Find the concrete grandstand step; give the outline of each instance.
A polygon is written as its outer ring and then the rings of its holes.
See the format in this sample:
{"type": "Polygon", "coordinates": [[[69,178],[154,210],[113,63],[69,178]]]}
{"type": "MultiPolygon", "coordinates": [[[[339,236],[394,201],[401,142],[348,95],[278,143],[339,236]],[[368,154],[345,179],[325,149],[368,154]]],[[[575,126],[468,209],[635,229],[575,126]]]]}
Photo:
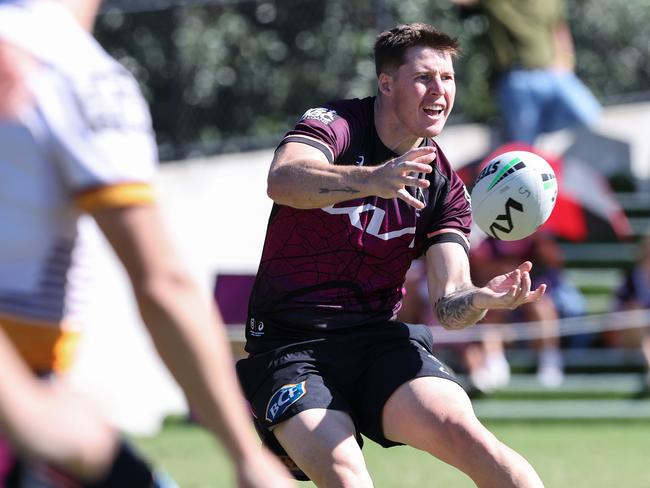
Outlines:
{"type": "Polygon", "coordinates": [[[570,268],[566,268],[565,273],[568,280],[584,292],[594,290],[612,292],[623,281],[623,270],[619,268],[580,268],[576,269],[570,268]]]}
{"type": "MultiPolygon", "coordinates": [[[[612,370],[629,370],[640,372],[644,369],[645,363],[640,349],[606,348],[567,348],[562,350],[562,355],[565,367],[570,373],[572,369],[587,370],[602,373],[612,370]]],[[[533,369],[537,366],[538,355],[536,351],[524,348],[507,350],[506,355],[511,366],[514,370],[521,369],[533,369]]]]}
{"type": "Polygon", "coordinates": [[[522,401],[577,400],[596,400],[633,399],[643,395],[648,388],[645,383],[645,374],[637,373],[628,373],[600,374],[566,374],[563,381],[559,386],[550,388],[541,384],[535,374],[513,374],[508,385],[488,394],[481,394],[472,390],[467,376],[459,374],[459,379],[472,395],[478,399],[522,401]]]}
{"type": "Polygon", "coordinates": [[[650,230],[650,217],[629,217],[630,227],[631,225],[633,235],[641,237],[648,233],[650,230]]]}
{"type": "Polygon", "coordinates": [[[473,401],[474,408],[478,417],[484,420],[528,419],[533,420],[552,419],[567,420],[624,419],[650,419],[650,400],[549,400],[543,401],[477,399],[473,401]]]}
{"type": "Polygon", "coordinates": [[[612,301],[613,303],[612,293],[597,293],[593,292],[587,293],[583,292],[585,301],[585,310],[587,314],[601,314],[609,312],[612,310],[612,301]]]}
{"type": "Polygon", "coordinates": [[[561,243],[561,247],[568,267],[583,267],[587,265],[594,267],[599,267],[616,268],[629,265],[635,261],[636,257],[637,247],[636,243],[618,243],[561,243]]]}
{"type": "Polygon", "coordinates": [[[616,197],[626,213],[636,212],[650,214],[650,194],[643,191],[638,191],[636,192],[622,192],[616,193],[616,197]]]}
{"type": "Polygon", "coordinates": [[[549,390],[544,389],[540,384],[535,375],[521,374],[517,374],[512,376],[509,384],[506,388],[508,392],[525,394],[528,393],[536,393],[542,391],[552,392],[556,394],[569,393],[592,393],[597,394],[608,393],[633,394],[637,392],[643,383],[644,375],[639,373],[601,373],[597,374],[571,374],[565,375],[564,380],[559,387],[549,390]]]}

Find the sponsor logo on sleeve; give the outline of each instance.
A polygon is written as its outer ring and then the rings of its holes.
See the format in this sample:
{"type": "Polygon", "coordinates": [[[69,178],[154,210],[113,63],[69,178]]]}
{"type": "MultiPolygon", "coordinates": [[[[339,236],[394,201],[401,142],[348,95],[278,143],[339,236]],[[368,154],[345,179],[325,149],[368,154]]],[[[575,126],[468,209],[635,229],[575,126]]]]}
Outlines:
{"type": "Polygon", "coordinates": [[[317,120],[327,125],[328,125],[335,121],[339,117],[335,110],[324,108],[312,108],[306,111],[303,115],[300,120],[302,121],[309,120],[317,120]]]}
{"type": "Polygon", "coordinates": [[[288,384],[283,386],[273,394],[268,403],[265,417],[268,422],[274,422],[293,404],[303,397],[307,392],[305,381],[297,384],[288,384]]]}

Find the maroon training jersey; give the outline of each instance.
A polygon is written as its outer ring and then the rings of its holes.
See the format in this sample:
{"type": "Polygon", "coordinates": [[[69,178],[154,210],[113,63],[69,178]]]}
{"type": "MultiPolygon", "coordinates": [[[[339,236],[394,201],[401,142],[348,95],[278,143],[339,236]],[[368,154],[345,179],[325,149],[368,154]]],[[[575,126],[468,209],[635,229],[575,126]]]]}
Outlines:
{"type": "MultiPolygon", "coordinates": [[[[435,142],[427,139],[424,144],[436,147],[437,153],[433,172],[427,175],[431,185],[426,190],[409,189],[426,202],[426,207],[419,211],[399,199],[386,199],[374,196],[349,200],[323,208],[306,210],[275,204],[270,215],[262,257],[249,304],[249,351],[251,336],[263,339],[270,326],[297,331],[354,327],[393,318],[401,306],[402,290],[406,272],[414,258],[422,254],[433,244],[445,241],[457,242],[466,248],[471,221],[469,197],[463,184],[435,142]]],[[[286,135],[280,145],[290,142],[305,143],[321,150],[332,164],[375,166],[397,156],[379,140],[374,123],[374,96],[364,99],[343,100],[308,110],[293,130],[286,135]]]]}

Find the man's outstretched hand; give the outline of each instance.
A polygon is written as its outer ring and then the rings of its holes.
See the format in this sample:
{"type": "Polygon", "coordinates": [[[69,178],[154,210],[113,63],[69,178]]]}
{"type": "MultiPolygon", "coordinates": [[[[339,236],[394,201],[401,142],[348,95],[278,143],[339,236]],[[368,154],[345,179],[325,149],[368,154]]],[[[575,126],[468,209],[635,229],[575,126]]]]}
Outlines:
{"type": "Polygon", "coordinates": [[[500,275],[489,281],[486,286],[480,288],[474,297],[473,304],[476,308],[485,309],[499,308],[502,309],[514,309],[524,304],[538,301],[545,293],[547,287],[544,283],[536,289],[531,291],[531,283],[530,272],[533,264],[529,261],[525,261],[514,270],[506,274],[500,275]]]}

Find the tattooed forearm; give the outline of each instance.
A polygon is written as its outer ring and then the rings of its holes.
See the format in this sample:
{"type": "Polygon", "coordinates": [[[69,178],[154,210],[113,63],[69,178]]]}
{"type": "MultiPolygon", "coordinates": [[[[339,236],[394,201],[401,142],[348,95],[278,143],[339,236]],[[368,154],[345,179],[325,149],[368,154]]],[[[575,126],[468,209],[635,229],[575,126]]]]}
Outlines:
{"type": "Polygon", "coordinates": [[[479,309],[472,304],[473,297],[479,289],[472,287],[466,287],[450,293],[440,298],[435,305],[435,310],[438,320],[445,328],[455,330],[462,329],[474,324],[485,316],[487,310],[479,309]]]}
{"type": "Polygon", "coordinates": [[[355,194],[360,192],[360,190],[353,188],[349,186],[347,186],[343,188],[320,188],[320,189],[319,193],[322,194],[338,192],[342,193],[346,193],[355,194]]]}

